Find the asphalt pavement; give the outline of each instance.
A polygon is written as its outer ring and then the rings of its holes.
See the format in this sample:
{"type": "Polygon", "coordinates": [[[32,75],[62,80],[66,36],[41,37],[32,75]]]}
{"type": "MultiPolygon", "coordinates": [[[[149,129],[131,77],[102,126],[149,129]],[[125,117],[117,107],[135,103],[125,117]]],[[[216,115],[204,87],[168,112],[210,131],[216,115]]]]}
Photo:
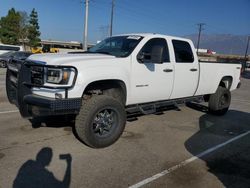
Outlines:
{"type": "Polygon", "coordinates": [[[188,105],[176,110],[166,111],[162,114],[142,116],[135,121],[128,122],[121,138],[113,145],[104,149],[93,149],[86,146],[77,140],[72,132],[73,123],[66,123],[63,118],[49,119],[39,127],[35,127],[30,121],[21,117],[16,107],[8,103],[5,91],[5,71],[1,68],[0,73],[0,188],[17,187],[100,187],[157,187],[207,187],[211,188],[218,187],[250,187],[250,73],[245,74],[242,80],[242,87],[232,93],[232,101],[230,111],[224,116],[218,117],[207,114],[207,108],[203,105],[188,105]]]}

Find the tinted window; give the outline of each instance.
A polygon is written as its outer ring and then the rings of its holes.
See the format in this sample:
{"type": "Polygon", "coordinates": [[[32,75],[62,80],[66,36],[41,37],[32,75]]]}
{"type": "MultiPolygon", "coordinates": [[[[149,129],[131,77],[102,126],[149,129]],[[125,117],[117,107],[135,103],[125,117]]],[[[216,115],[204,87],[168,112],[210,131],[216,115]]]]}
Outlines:
{"type": "MultiPolygon", "coordinates": [[[[162,58],[163,62],[170,62],[169,57],[169,53],[167,43],[165,39],[161,38],[153,38],[155,39],[150,39],[143,47],[139,53],[143,53],[144,55],[144,60],[149,61],[151,60],[152,51],[156,48],[160,48],[163,49],[162,58]]],[[[153,61],[152,63],[154,63],[153,61]]]]}
{"type": "Polygon", "coordinates": [[[31,55],[30,53],[22,52],[14,52],[13,54],[14,58],[21,58],[19,59],[23,58],[26,58],[31,55]]]}
{"type": "Polygon", "coordinates": [[[175,59],[177,63],[184,63],[193,62],[194,60],[194,58],[192,50],[190,44],[188,42],[176,40],[174,40],[172,41],[173,45],[175,54],[175,59]]]}
{"type": "Polygon", "coordinates": [[[21,53],[15,52],[17,53],[13,53],[13,55],[16,59],[17,58],[22,56],[22,53],[21,53]]]}
{"type": "Polygon", "coordinates": [[[21,49],[19,47],[9,46],[1,46],[0,44],[0,50],[4,50],[13,51],[18,51],[21,49]]]}

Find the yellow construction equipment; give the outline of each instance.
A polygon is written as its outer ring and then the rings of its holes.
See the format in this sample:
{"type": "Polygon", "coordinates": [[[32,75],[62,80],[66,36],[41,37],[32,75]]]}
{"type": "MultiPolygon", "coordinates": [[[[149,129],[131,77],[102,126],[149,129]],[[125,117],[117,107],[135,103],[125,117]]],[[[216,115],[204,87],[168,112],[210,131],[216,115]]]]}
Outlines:
{"type": "Polygon", "coordinates": [[[37,47],[31,48],[31,52],[34,53],[58,53],[59,51],[59,49],[57,48],[52,47],[54,46],[48,45],[44,45],[41,47],[37,47]]]}
{"type": "Polygon", "coordinates": [[[35,48],[31,48],[31,52],[35,54],[38,53],[43,53],[42,49],[41,48],[33,47],[35,48]]]}

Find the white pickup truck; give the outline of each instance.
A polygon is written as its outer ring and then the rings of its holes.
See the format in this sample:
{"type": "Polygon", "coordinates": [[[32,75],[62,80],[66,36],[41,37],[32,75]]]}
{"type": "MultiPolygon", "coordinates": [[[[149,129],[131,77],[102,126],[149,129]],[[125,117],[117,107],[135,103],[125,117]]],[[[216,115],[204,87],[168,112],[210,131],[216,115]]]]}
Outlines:
{"type": "Polygon", "coordinates": [[[231,98],[230,92],[240,86],[240,64],[203,62],[199,62],[192,42],[187,39],[157,34],[127,34],[107,38],[86,52],[81,53],[32,55],[25,61],[14,61],[8,65],[6,84],[7,94],[10,102],[16,104],[23,117],[33,118],[38,116],[75,115],[75,131],[79,139],[90,147],[101,148],[113,144],[121,135],[125,126],[127,115],[139,113],[144,114],[150,114],[168,106],[193,101],[203,101],[208,102],[209,111],[214,114],[221,115],[226,113],[229,107],[231,98]]]}

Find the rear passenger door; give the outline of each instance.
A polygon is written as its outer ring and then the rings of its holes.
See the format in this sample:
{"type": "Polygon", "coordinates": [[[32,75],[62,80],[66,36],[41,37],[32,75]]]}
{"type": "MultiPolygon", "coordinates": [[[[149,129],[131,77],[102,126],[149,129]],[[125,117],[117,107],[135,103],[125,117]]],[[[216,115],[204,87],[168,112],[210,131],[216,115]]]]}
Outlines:
{"type": "Polygon", "coordinates": [[[199,73],[199,66],[197,56],[194,56],[193,51],[194,51],[194,47],[190,45],[190,43],[186,41],[178,40],[172,40],[173,49],[174,49],[175,62],[174,67],[175,67],[174,82],[173,91],[170,98],[172,99],[176,98],[180,98],[192,96],[194,95],[198,85],[199,73]]]}

